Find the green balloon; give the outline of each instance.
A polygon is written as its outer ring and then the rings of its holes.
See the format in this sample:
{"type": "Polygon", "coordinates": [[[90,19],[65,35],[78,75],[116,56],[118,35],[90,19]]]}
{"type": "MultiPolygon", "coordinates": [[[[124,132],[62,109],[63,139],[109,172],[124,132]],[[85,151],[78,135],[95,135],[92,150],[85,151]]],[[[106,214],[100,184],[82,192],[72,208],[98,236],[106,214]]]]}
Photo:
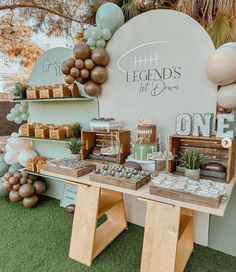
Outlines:
{"type": "Polygon", "coordinates": [[[103,28],[105,29],[102,29],[102,38],[105,40],[109,40],[110,39],[112,34],[111,35],[111,31],[107,28],[103,28]]]}
{"type": "Polygon", "coordinates": [[[7,114],[6,119],[9,121],[14,121],[15,117],[16,116],[14,116],[10,113],[11,114],[7,114]]]}
{"type": "Polygon", "coordinates": [[[15,96],[19,96],[20,95],[20,91],[14,87],[14,88],[11,89],[11,93],[15,96]]]}
{"type": "Polygon", "coordinates": [[[18,110],[22,113],[26,113],[28,111],[28,107],[26,107],[22,105],[21,104],[18,110]]]}
{"type": "Polygon", "coordinates": [[[96,47],[100,48],[104,48],[106,45],[106,43],[104,39],[99,39],[101,40],[96,41],[96,47]]]}
{"type": "Polygon", "coordinates": [[[101,27],[94,27],[91,31],[91,38],[95,40],[99,40],[102,36],[102,31],[101,27]]]}
{"type": "Polygon", "coordinates": [[[92,30],[90,26],[89,28],[87,28],[84,32],[84,38],[87,40],[91,38],[91,30],[92,30]]]}
{"type": "Polygon", "coordinates": [[[0,176],[3,176],[8,170],[10,166],[6,163],[4,162],[0,162],[0,176]]]}
{"type": "Polygon", "coordinates": [[[8,172],[13,173],[17,172],[19,169],[22,169],[22,166],[21,165],[17,163],[18,164],[15,164],[11,165],[9,169],[8,168],[8,172]]]}
{"type": "Polygon", "coordinates": [[[3,154],[0,154],[0,162],[4,162],[4,159],[5,153],[1,153],[3,154]]]}
{"type": "Polygon", "coordinates": [[[24,114],[21,114],[20,118],[25,121],[29,120],[28,119],[28,114],[26,113],[22,113],[24,114]]]}
{"type": "Polygon", "coordinates": [[[21,124],[22,123],[22,119],[18,116],[17,117],[16,116],[14,120],[16,124],[21,124]]]}
{"type": "Polygon", "coordinates": [[[113,33],[121,27],[124,23],[124,15],[121,8],[117,5],[113,3],[106,3],[102,5],[101,5],[97,11],[96,16],[96,24],[102,27],[103,28],[107,28],[113,33]]]}
{"type": "Polygon", "coordinates": [[[12,114],[16,116],[18,114],[18,110],[16,108],[12,108],[10,111],[12,114]]]}
{"type": "Polygon", "coordinates": [[[9,191],[4,188],[2,184],[3,182],[3,177],[1,177],[0,180],[0,197],[3,197],[8,196],[9,192],[9,191]]]}
{"type": "Polygon", "coordinates": [[[96,44],[95,40],[91,38],[87,40],[87,44],[91,47],[94,47],[96,44]]]}

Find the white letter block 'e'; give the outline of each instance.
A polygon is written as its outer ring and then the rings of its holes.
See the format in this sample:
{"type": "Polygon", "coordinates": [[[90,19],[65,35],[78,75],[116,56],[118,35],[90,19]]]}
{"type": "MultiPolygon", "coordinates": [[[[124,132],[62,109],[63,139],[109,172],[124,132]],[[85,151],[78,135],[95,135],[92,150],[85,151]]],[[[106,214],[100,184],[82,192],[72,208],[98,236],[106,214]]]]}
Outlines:
{"type": "Polygon", "coordinates": [[[236,123],[235,125],[236,118],[236,114],[218,114],[217,117],[217,131],[216,136],[222,138],[234,138],[236,133],[236,123]]]}

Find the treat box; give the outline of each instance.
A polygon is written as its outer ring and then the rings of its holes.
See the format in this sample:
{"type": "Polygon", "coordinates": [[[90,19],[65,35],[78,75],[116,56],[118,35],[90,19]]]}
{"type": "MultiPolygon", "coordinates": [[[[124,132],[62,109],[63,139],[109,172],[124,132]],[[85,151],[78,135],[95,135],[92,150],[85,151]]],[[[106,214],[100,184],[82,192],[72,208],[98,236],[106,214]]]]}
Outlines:
{"type": "Polygon", "coordinates": [[[74,177],[78,177],[83,176],[90,173],[96,169],[96,165],[91,165],[83,167],[76,169],[71,168],[66,168],[54,166],[47,164],[45,164],[41,172],[43,173],[44,171],[52,173],[60,174],[62,175],[74,177]]]}
{"type": "Polygon", "coordinates": [[[35,129],[31,127],[22,127],[24,128],[20,128],[19,131],[20,136],[33,137],[35,136],[35,129]]]}
{"type": "Polygon", "coordinates": [[[41,128],[35,128],[35,137],[38,138],[43,138],[41,139],[45,138],[49,138],[49,129],[41,128]]]}
{"type": "Polygon", "coordinates": [[[108,176],[104,176],[100,174],[91,173],[88,178],[92,181],[94,181],[107,184],[114,185],[125,188],[133,190],[137,190],[144,185],[148,183],[151,179],[151,174],[149,174],[143,178],[137,181],[135,181],[125,178],[126,177],[122,178],[108,176]]]}
{"type": "Polygon", "coordinates": [[[45,99],[54,97],[53,96],[53,90],[49,88],[45,89],[43,89],[39,90],[39,97],[45,99]]]}
{"type": "Polygon", "coordinates": [[[65,129],[52,129],[54,130],[49,130],[49,135],[50,139],[64,139],[66,135],[65,133],[65,129]]]}
{"type": "Polygon", "coordinates": [[[213,208],[218,208],[220,203],[222,199],[222,196],[216,198],[212,197],[207,197],[195,195],[186,192],[175,190],[163,188],[157,186],[150,182],[149,189],[150,194],[172,199],[179,201],[181,201],[199,205],[201,205],[213,208]]]}
{"type": "Polygon", "coordinates": [[[66,86],[54,86],[53,91],[53,96],[54,98],[58,98],[69,97],[70,96],[70,92],[68,87],[66,86]]]}
{"type": "Polygon", "coordinates": [[[39,91],[37,90],[28,90],[26,91],[27,99],[38,99],[39,97],[39,91]]]}
{"type": "Polygon", "coordinates": [[[27,167],[26,167],[28,171],[35,172],[37,172],[36,164],[34,160],[33,162],[29,162],[27,163],[27,167]]]}

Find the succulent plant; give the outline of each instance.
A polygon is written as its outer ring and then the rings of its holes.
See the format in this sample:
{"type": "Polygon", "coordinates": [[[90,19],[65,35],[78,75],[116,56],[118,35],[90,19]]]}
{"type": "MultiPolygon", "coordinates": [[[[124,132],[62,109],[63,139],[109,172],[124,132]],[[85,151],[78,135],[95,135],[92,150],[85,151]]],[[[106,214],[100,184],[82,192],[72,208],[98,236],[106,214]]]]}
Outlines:
{"type": "Polygon", "coordinates": [[[72,124],[72,129],[74,136],[74,137],[79,138],[81,137],[82,125],[80,122],[77,122],[72,124]]]}

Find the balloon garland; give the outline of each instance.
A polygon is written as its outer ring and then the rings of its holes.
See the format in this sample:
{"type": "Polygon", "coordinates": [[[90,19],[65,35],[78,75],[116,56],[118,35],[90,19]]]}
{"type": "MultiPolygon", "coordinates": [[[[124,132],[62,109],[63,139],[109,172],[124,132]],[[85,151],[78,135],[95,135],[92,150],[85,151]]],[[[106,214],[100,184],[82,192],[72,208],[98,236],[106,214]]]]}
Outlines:
{"type": "Polygon", "coordinates": [[[217,101],[219,106],[225,109],[232,109],[236,108],[236,49],[236,43],[234,42],[224,44],[215,50],[213,54],[209,56],[206,67],[206,71],[208,79],[217,85],[221,86],[217,94],[217,101]]]}
{"type": "Polygon", "coordinates": [[[21,124],[23,121],[27,121],[29,116],[29,111],[28,104],[26,103],[18,103],[11,109],[9,114],[7,114],[6,119],[9,121],[13,121],[17,124],[21,124]]]}

